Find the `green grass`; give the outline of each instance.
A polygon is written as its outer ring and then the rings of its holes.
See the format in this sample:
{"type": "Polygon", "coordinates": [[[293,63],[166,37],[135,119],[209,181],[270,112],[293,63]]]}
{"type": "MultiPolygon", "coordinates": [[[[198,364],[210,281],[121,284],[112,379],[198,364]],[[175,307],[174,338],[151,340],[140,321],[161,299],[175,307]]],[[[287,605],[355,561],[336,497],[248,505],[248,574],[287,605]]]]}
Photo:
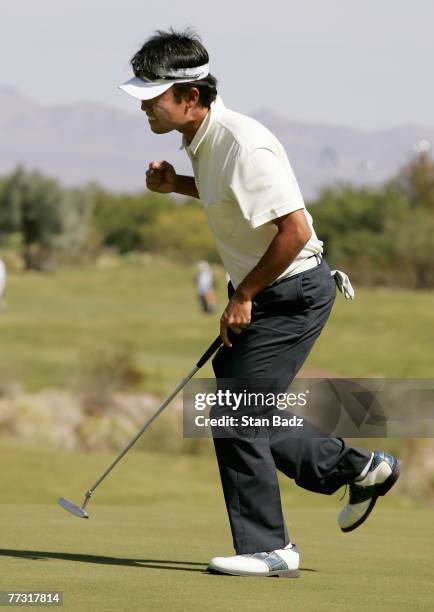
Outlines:
{"type": "MultiPolygon", "coordinates": [[[[302,491],[287,479],[282,480],[282,498],[290,534],[302,552],[302,576],[300,580],[267,580],[207,575],[205,569],[210,556],[233,553],[218,475],[211,448],[198,456],[183,454],[157,454],[132,451],[101,486],[89,506],[91,520],[73,518],[55,504],[60,495],[81,504],[84,492],[113,458],[112,453],[74,454],[0,438],[0,520],[3,532],[0,547],[0,589],[64,590],[66,610],[104,611],[137,610],[186,612],[203,611],[343,611],[432,610],[434,561],[432,509],[392,495],[382,499],[369,521],[353,534],[341,534],[335,520],[343,501],[339,501],[340,492],[330,498],[302,491]]],[[[6,307],[0,310],[1,353],[0,358],[0,385],[16,380],[29,389],[73,385],[84,360],[100,351],[130,351],[145,374],[144,389],[164,393],[185,374],[218,331],[219,311],[210,317],[199,313],[194,292],[194,268],[148,257],[131,257],[97,266],[59,270],[49,274],[10,274],[6,307]]],[[[434,293],[357,289],[357,300],[349,304],[339,294],[331,319],[305,365],[349,376],[433,377],[431,350],[434,339],[434,293]]],[[[225,303],[223,274],[218,275],[221,310],[225,303]]],[[[201,376],[212,375],[209,363],[201,376]]]]}
{"type": "Polygon", "coordinates": [[[79,520],[55,505],[60,495],[81,504],[84,491],[112,458],[110,454],[71,454],[0,439],[0,517],[2,528],[0,551],[0,590],[63,590],[66,610],[107,611],[127,610],[174,611],[227,611],[254,612],[262,610],[309,612],[320,611],[384,611],[433,610],[432,574],[434,570],[432,509],[392,496],[382,499],[368,522],[353,534],[341,534],[336,523],[336,514],[344,502],[338,500],[340,492],[331,497],[317,495],[300,490],[287,479],[282,480],[282,498],[290,534],[302,552],[302,577],[298,580],[269,580],[210,575],[205,572],[209,558],[217,554],[232,554],[232,548],[216,465],[210,451],[200,457],[131,452],[95,494],[89,505],[90,520],[79,520]]]}
{"type": "MultiPolygon", "coordinates": [[[[209,317],[199,313],[194,290],[194,268],[151,257],[135,257],[115,260],[104,266],[93,266],[58,270],[51,273],[10,274],[7,295],[7,307],[0,310],[0,330],[2,345],[0,360],[0,376],[5,380],[19,381],[29,390],[70,385],[79,375],[83,361],[99,351],[116,352],[124,349],[133,354],[145,376],[143,387],[150,392],[165,393],[185,374],[218,332],[219,317],[225,304],[225,284],[223,274],[218,275],[219,310],[209,317]]],[[[357,288],[357,299],[349,303],[339,294],[329,323],[313,350],[306,365],[353,377],[385,376],[390,377],[431,377],[434,373],[431,356],[434,339],[434,292],[370,290],[357,288]]],[[[209,363],[202,372],[202,376],[212,376],[209,363]]]]}

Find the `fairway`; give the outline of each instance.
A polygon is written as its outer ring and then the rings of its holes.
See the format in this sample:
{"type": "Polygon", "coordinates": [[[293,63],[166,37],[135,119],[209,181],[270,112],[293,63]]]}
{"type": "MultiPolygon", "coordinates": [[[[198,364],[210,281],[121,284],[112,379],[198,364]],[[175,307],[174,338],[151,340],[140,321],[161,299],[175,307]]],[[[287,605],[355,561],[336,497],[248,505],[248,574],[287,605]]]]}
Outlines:
{"type": "MultiPolygon", "coordinates": [[[[55,503],[61,495],[80,505],[85,491],[113,459],[113,453],[72,453],[0,437],[0,519],[3,531],[0,546],[0,590],[63,590],[65,609],[75,611],[148,610],[152,612],[229,611],[245,612],[400,611],[434,609],[434,533],[432,509],[393,495],[381,500],[368,522],[353,533],[342,534],[335,520],[344,503],[340,491],[328,498],[298,489],[290,480],[281,480],[283,505],[290,535],[301,551],[301,576],[300,580],[244,578],[206,574],[209,558],[234,553],[211,440],[196,455],[185,453],[155,453],[133,450],[96,492],[89,505],[90,520],[82,520],[68,514],[55,503]]],[[[218,331],[219,311],[208,317],[200,314],[194,292],[194,268],[147,256],[103,261],[97,266],[59,270],[49,274],[11,274],[6,307],[0,315],[3,352],[0,361],[1,383],[19,381],[29,390],[73,387],[87,358],[97,360],[100,353],[127,352],[145,376],[136,390],[164,394],[186,374],[218,331]]],[[[305,365],[349,376],[432,376],[431,346],[434,341],[434,294],[357,289],[357,299],[349,304],[339,295],[330,321],[305,365]]],[[[218,274],[219,309],[225,306],[225,282],[221,270],[218,274]]],[[[200,375],[212,375],[209,362],[200,375]]],[[[386,450],[400,441],[388,440],[386,450]]]]}
{"type": "MultiPolygon", "coordinates": [[[[199,311],[194,288],[195,266],[184,265],[148,255],[132,255],[127,257],[103,260],[96,266],[61,269],[48,273],[10,273],[6,308],[0,311],[0,329],[3,350],[0,356],[0,380],[19,381],[28,390],[73,386],[87,368],[95,364],[102,351],[112,355],[122,350],[130,355],[145,377],[139,390],[165,395],[185,375],[219,331],[219,318],[226,304],[224,274],[220,268],[217,273],[219,305],[215,314],[205,316],[199,311]]],[[[364,289],[356,286],[356,299],[351,303],[338,294],[330,320],[306,362],[307,368],[317,368],[349,377],[431,377],[433,373],[431,354],[434,341],[434,292],[393,291],[364,289]]],[[[201,372],[202,377],[212,376],[211,365],[207,364],[201,372]]]]}
{"type": "Polygon", "coordinates": [[[336,523],[336,515],[344,502],[339,500],[341,491],[331,497],[320,496],[299,490],[288,480],[282,480],[283,501],[289,532],[301,551],[301,578],[297,580],[249,578],[209,575],[205,571],[209,558],[217,554],[231,554],[232,550],[217,471],[211,452],[200,457],[132,452],[95,494],[89,505],[90,520],[82,520],[69,515],[55,503],[61,494],[80,504],[86,488],[111,457],[107,454],[69,454],[0,439],[1,482],[0,517],[2,527],[0,588],[4,590],[60,590],[64,592],[64,609],[94,611],[128,610],[173,611],[227,611],[293,610],[297,612],[334,611],[432,610],[434,599],[433,581],[434,561],[432,510],[392,496],[381,501],[368,522],[353,534],[341,534],[336,523]]]}

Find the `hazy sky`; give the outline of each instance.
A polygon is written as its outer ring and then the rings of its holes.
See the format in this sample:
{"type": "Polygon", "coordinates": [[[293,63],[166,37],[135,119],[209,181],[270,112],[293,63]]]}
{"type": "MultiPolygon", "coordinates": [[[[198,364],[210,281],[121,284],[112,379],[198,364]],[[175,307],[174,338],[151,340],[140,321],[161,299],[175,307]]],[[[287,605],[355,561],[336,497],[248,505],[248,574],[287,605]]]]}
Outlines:
{"type": "Polygon", "coordinates": [[[434,55],[434,0],[219,0],[215,1],[176,0],[0,0],[0,84],[13,87],[44,103],[69,103],[83,100],[98,101],[134,112],[136,101],[115,88],[118,83],[130,77],[129,59],[146,38],[157,28],[192,26],[199,32],[211,56],[211,71],[219,80],[219,91],[226,105],[241,112],[249,113],[264,107],[288,118],[369,128],[388,127],[408,123],[434,126],[434,81],[432,74],[434,55]]]}

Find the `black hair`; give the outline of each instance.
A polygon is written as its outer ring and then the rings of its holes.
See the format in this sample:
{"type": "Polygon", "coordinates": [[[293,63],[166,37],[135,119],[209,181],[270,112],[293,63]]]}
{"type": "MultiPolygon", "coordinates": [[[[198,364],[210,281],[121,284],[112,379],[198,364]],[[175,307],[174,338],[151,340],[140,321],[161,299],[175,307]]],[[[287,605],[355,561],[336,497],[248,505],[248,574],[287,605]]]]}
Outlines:
{"type": "MultiPolygon", "coordinates": [[[[141,48],[133,57],[130,62],[135,76],[143,76],[150,79],[157,79],[169,71],[181,68],[193,68],[209,63],[209,56],[198,35],[189,28],[182,31],[176,31],[171,28],[167,31],[157,30],[155,34],[145,42],[141,48]]],[[[180,102],[185,94],[194,86],[199,90],[199,104],[208,108],[217,96],[217,79],[211,74],[204,78],[185,83],[174,83],[173,90],[175,101],[180,102]]]]}

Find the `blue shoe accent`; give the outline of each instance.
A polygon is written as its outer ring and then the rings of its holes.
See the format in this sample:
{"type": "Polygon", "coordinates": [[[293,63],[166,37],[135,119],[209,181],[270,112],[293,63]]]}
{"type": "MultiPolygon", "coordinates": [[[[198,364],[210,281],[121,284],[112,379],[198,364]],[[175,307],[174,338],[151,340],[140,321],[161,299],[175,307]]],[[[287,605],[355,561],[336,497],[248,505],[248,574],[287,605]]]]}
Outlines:
{"type": "Polygon", "coordinates": [[[288,570],[288,566],[286,562],[274,551],[268,553],[264,552],[260,553],[255,553],[251,556],[255,558],[259,559],[265,562],[269,568],[270,572],[275,571],[284,570],[288,570]]]}

